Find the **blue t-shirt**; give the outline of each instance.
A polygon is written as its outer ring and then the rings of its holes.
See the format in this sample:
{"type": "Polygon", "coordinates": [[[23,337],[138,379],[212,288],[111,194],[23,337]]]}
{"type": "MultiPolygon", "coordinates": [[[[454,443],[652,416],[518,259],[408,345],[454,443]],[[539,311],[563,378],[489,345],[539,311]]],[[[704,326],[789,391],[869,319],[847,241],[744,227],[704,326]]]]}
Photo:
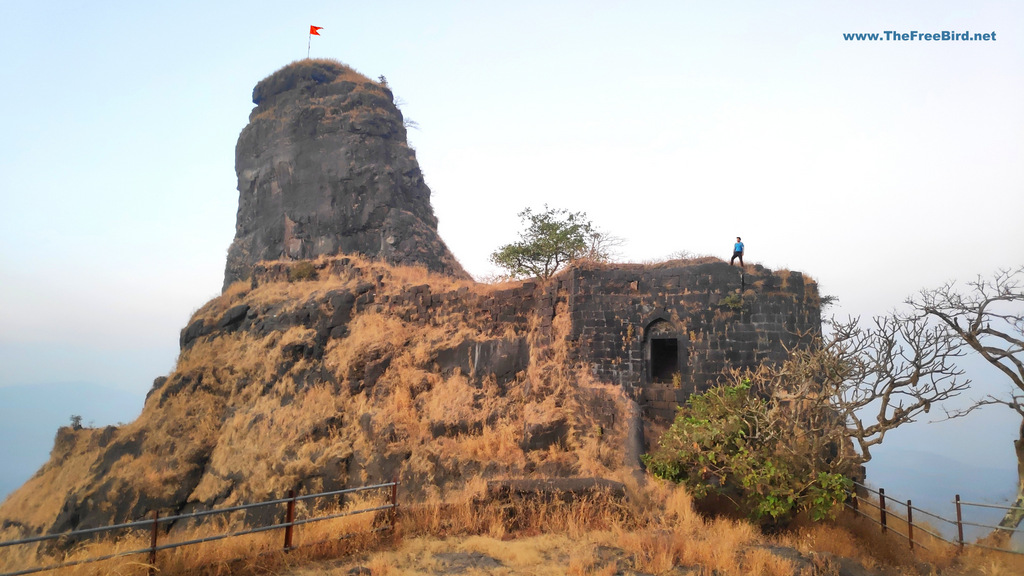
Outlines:
{"type": "Polygon", "coordinates": [[[742,253],[744,249],[744,244],[741,242],[736,242],[734,248],[734,252],[742,253]]]}

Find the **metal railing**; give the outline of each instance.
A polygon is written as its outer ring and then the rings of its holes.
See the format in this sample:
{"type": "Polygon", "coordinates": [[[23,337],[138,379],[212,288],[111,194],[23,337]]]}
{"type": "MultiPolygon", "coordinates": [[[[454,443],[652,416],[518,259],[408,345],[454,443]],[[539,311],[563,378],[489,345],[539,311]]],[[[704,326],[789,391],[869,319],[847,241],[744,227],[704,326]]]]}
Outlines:
{"type": "Polygon", "coordinates": [[[855,481],[855,489],[845,503],[845,507],[879,526],[883,534],[891,532],[906,540],[911,550],[917,546],[928,550],[928,547],[914,537],[915,530],[925,533],[935,539],[957,547],[958,553],[962,552],[965,546],[1022,555],[1024,552],[991,546],[975,542],[966,542],[964,538],[964,526],[977,527],[999,532],[1011,536],[1024,530],[992,525],[964,520],[963,507],[972,507],[996,509],[1007,511],[1022,509],[995,505],[962,501],[959,494],[955,495],[954,503],[956,511],[956,520],[950,519],[912,505],[912,500],[901,501],[886,495],[884,488],[876,490],[855,481]],[[950,540],[920,523],[914,524],[914,512],[957,528],[957,540],[950,540]],[[906,527],[906,532],[901,532],[888,520],[891,515],[896,517],[906,527]],[[877,503],[859,496],[858,489],[877,495],[877,503]],[[861,510],[861,506],[866,506],[877,511],[877,518],[861,510]],[[906,512],[900,517],[902,511],[906,512]]]}
{"type": "Polygon", "coordinates": [[[160,516],[159,511],[154,510],[150,519],[0,542],[0,551],[13,547],[135,529],[149,529],[150,542],[148,547],[116,552],[99,556],[65,561],[42,566],[28,567],[12,572],[2,572],[0,576],[20,576],[134,555],[148,554],[148,571],[151,576],[156,573],[157,552],[274,530],[283,529],[283,552],[289,552],[300,547],[293,545],[294,527],[344,517],[383,511],[387,511],[385,523],[369,531],[343,534],[337,537],[303,544],[302,548],[349,538],[359,534],[392,531],[396,528],[398,502],[397,497],[397,481],[385,483],[305,495],[296,495],[294,490],[290,490],[286,498],[176,515],[160,516]],[[274,506],[285,505],[285,521],[229,532],[161,544],[159,538],[161,525],[274,506]],[[335,496],[341,497],[362,492],[390,489],[387,499],[388,503],[359,509],[342,511],[325,515],[296,519],[296,504],[304,501],[335,496]]]}

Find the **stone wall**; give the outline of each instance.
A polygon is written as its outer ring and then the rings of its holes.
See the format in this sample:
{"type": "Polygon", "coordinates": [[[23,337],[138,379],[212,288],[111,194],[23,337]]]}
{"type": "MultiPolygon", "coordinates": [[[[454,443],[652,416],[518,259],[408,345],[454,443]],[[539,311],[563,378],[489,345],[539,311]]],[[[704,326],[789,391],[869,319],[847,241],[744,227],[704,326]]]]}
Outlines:
{"type": "Polygon", "coordinates": [[[589,364],[596,378],[623,386],[639,400],[647,415],[670,420],[678,406],[694,391],[704,391],[716,382],[726,367],[752,367],[764,361],[780,362],[786,357],[787,349],[800,344],[810,334],[820,332],[820,309],[817,287],[797,272],[774,273],[757,265],[742,275],[739,268],[720,262],[683,266],[665,264],[654,266],[628,265],[572,270],[563,278],[560,293],[566,294],[572,321],[571,339],[576,342],[577,361],[589,364]]]}
{"type": "MultiPolygon", "coordinates": [[[[673,262],[655,265],[615,265],[572,268],[548,283],[529,281],[507,289],[483,290],[463,288],[434,293],[429,285],[404,286],[397,294],[369,281],[357,287],[351,296],[354,313],[368,310],[400,316],[404,321],[442,325],[463,324],[473,326],[496,340],[472,344],[481,347],[473,356],[486,355],[489,346],[502,353],[529,356],[529,346],[502,341],[507,328],[525,335],[532,319],[539,323],[535,346],[546,347],[552,339],[552,322],[560,306],[571,316],[570,338],[576,361],[588,365],[598,380],[619,385],[639,401],[646,415],[668,420],[691,393],[703,391],[715,383],[727,367],[753,367],[762,362],[782,362],[790,349],[820,330],[820,307],[817,286],[798,272],[775,272],[753,265],[742,276],[739,268],[716,261],[699,264],[673,262]]],[[[291,263],[257,264],[253,284],[287,280],[291,263]]],[[[346,257],[330,261],[317,273],[369,276],[349,269],[354,265],[346,257]]],[[[529,359],[522,357],[511,360],[518,367],[529,359]]],[[[478,372],[475,367],[463,366],[463,372],[478,372]]],[[[465,357],[464,350],[452,358],[465,357]]]]}

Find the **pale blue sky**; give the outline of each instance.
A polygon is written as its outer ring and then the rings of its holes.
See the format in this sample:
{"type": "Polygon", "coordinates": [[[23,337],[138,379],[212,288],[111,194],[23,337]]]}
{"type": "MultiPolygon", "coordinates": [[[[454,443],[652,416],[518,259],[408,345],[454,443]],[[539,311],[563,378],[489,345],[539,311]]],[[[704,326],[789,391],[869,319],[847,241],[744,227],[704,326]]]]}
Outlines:
{"type": "Polygon", "coordinates": [[[547,203],[587,212],[598,226],[625,239],[624,259],[655,260],[680,250],[729,257],[734,236],[743,235],[749,261],[805,271],[820,280],[822,292],[840,297],[837,314],[881,314],[920,288],[1024,262],[1024,6],[1018,2],[690,2],[104,2],[0,2],[0,385],[90,381],[144,394],[154,377],[169,373],[176,357],[178,332],[193,311],[218,292],[237,207],[233,144],[247,121],[254,83],[306,53],[308,25],[324,27],[312,43],[312,56],[337,58],[370,77],[386,75],[407,116],[421,126],[409,135],[431,189],[442,236],[470,273],[487,276],[489,251],[515,237],[518,210],[547,203]],[[843,32],[997,32],[996,42],[846,42],[843,32]]]}

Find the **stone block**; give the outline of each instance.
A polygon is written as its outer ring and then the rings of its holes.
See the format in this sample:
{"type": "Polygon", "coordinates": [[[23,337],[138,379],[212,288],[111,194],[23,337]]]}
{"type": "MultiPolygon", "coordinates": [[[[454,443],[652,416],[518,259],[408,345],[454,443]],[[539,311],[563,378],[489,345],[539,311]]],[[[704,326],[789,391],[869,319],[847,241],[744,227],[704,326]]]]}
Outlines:
{"type": "Polygon", "coordinates": [[[521,447],[524,451],[546,449],[550,446],[557,444],[564,444],[568,438],[569,428],[567,421],[563,418],[556,417],[535,421],[529,421],[525,423],[521,447]]]}

